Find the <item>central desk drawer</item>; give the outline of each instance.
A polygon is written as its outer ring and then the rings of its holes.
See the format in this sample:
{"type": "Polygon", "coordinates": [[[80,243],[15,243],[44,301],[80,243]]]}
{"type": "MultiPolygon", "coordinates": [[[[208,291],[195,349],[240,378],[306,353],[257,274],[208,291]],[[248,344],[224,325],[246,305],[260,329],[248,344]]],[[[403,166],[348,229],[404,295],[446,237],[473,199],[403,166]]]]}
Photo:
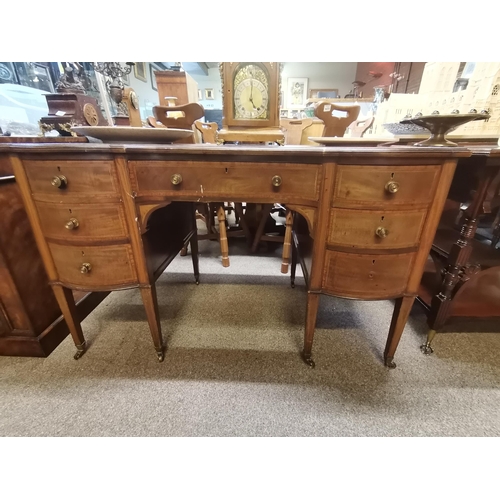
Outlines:
{"type": "Polygon", "coordinates": [[[353,254],[342,252],[326,251],[325,270],[323,280],[323,291],[341,297],[367,299],[372,300],[393,298],[402,295],[406,289],[414,259],[415,253],[389,254],[382,255],[372,254],[353,254]]]}
{"type": "Polygon", "coordinates": [[[331,210],[331,214],[328,239],[328,244],[335,246],[349,248],[387,249],[417,248],[427,213],[426,209],[399,211],[358,210],[336,208],[331,210]]]}
{"type": "Polygon", "coordinates": [[[232,200],[244,200],[255,198],[271,201],[276,201],[288,197],[317,201],[319,197],[320,182],[319,175],[320,170],[319,165],[303,165],[278,163],[252,164],[209,162],[198,163],[194,162],[177,162],[129,161],[133,178],[134,188],[140,196],[160,195],[201,199],[206,198],[214,198],[232,200]]]}
{"type": "Polygon", "coordinates": [[[59,201],[76,200],[88,203],[97,200],[110,201],[110,197],[118,200],[119,194],[119,185],[113,160],[72,161],[68,160],[61,161],[53,160],[24,160],[25,169],[32,192],[36,199],[59,201]]]}
{"type": "Polygon", "coordinates": [[[35,202],[40,219],[43,233],[45,237],[70,241],[107,241],[128,238],[124,211],[121,204],[63,204],[59,204],[40,202],[35,202]]]}
{"type": "Polygon", "coordinates": [[[56,267],[59,279],[64,284],[84,289],[120,287],[133,284],[137,281],[133,255],[130,245],[86,246],[73,246],[48,243],[56,267]]]}
{"type": "Polygon", "coordinates": [[[376,166],[338,165],[336,174],[332,206],[344,207],[350,207],[374,205],[388,207],[392,206],[396,208],[405,205],[409,206],[414,205],[428,206],[433,197],[438,178],[439,165],[421,166],[376,166]]]}

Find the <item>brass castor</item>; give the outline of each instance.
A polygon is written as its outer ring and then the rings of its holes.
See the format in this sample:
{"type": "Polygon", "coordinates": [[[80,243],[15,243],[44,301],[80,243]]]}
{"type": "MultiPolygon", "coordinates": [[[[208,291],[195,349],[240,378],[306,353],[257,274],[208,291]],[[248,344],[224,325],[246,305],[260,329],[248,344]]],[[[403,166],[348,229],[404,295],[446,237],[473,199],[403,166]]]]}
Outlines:
{"type": "Polygon", "coordinates": [[[386,357],[384,362],[385,366],[391,369],[397,368],[395,367],[397,366],[396,364],[393,360],[393,357],[386,357]]]}
{"type": "Polygon", "coordinates": [[[434,352],[433,349],[429,343],[428,341],[427,343],[420,346],[421,351],[426,355],[429,355],[433,353],[434,352]]]}
{"type": "Polygon", "coordinates": [[[78,345],[76,346],[77,350],[77,351],[74,356],[74,359],[77,360],[81,358],[85,352],[86,350],[86,342],[82,343],[84,344],[78,345]]]}
{"type": "Polygon", "coordinates": [[[200,282],[199,279],[200,278],[196,279],[195,283],[197,284],[195,285],[199,285],[200,282]]]}
{"type": "Polygon", "coordinates": [[[161,351],[157,351],[157,354],[159,362],[163,362],[164,358],[164,353],[162,349],[161,351]]]}
{"type": "Polygon", "coordinates": [[[312,358],[311,354],[306,354],[303,352],[302,351],[301,356],[303,361],[311,368],[315,368],[315,363],[312,358]]]}
{"type": "Polygon", "coordinates": [[[426,355],[430,355],[434,352],[431,346],[431,343],[434,338],[436,334],[436,330],[432,329],[430,329],[427,336],[427,340],[426,343],[420,346],[421,351],[426,355]]]}

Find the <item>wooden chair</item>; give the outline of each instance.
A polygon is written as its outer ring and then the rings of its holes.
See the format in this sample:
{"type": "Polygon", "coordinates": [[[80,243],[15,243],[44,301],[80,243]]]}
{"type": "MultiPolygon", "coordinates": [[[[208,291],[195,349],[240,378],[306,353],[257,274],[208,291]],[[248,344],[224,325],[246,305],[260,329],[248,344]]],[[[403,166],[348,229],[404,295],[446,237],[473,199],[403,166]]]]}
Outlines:
{"type": "MultiPolygon", "coordinates": [[[[148,117],[148,124],[156,128],[160,128],[163,127],[193,130],[194,122],[204,116],[204,107],[197,103],[190,103],[177,106],[154,106],[153,111],[154,117],[148,117]]],[[[194,134],[193,136],[176,141],[178,143],[186,143],[191,144],[196,142],[194,134]]]]}
{"type": "Polygon", "coordinates": [[[280,119],[280,126],[285,134],[285,145],[300,145],[303,131],[307,128],[312,125],[314,119],[310,118],[303,119],[280,119]]]}
{"type": "Polygon", "coordinates": [[[348,127],[350,133],[350,137],[357,138],[361,138],[364,134],[372,125],[375,117],[371,116],[364,119],[357,119],[351,123],[348,127]]]}
{"type": "Polygon", "coordinates": [[[352,123],[358,118],[360,110],[360,105],[354,105],[344,106],[329,102],[324,101],[320,101],[315,109],[315,116],[323,121],[325,125],[323,132],[323,137],[343,137],[347,128],[352,123]],[[345,116],[334,116],[337,114],[345,114],[345,116]]]}

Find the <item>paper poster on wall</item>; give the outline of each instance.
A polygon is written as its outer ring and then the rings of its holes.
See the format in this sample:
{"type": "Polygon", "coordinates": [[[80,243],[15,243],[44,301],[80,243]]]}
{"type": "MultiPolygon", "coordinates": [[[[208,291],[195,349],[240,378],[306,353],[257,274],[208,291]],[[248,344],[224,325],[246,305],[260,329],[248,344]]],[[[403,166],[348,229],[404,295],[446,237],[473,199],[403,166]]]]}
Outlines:
{"type": "Polygon", "coordinates": [[[307,100],[307,96],[308,78],[287,78],[287,108],[296,108],[305,107],[307,100]]]}

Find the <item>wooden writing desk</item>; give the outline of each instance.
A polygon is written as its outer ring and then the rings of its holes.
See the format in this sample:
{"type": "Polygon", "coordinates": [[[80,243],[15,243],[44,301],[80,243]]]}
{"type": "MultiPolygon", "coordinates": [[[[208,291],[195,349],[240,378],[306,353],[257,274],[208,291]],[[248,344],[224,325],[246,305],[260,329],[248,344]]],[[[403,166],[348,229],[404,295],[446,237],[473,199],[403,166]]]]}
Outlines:
{"type": "Polygon", "coordinates": [[[183,202],[206,202],[228,199],[238,202],[284,203],[305,221],[311,240],[309,259],[299,243],[294,252],[304,262],[308,295],[303,359],[312,366],[311,351],[320,294],[363,300],[397,299],[384,356],[386,366],[394,367],[393,358],[417,291],[458,158],[470,156],[470,152],[462,148],[334,148],[185,145],[26,145],[0,146],[0,151],[8,152],[49,278],[78,349],[76,358],[83,352],[85,343],[69,289],[90,290],[114,290],[139,286],[141,290],[158,359],[163,360],[163,347],[154,285],[170,241],[176,239],[184,243],[193,237],[192,221],[186,214],[193,209],[183,202]],[[181,207],[169,224],[178,225],[173,230],[164,225],[164,247],[151,252],[150,226],[156,212],[170,204],[181,207]]]}

